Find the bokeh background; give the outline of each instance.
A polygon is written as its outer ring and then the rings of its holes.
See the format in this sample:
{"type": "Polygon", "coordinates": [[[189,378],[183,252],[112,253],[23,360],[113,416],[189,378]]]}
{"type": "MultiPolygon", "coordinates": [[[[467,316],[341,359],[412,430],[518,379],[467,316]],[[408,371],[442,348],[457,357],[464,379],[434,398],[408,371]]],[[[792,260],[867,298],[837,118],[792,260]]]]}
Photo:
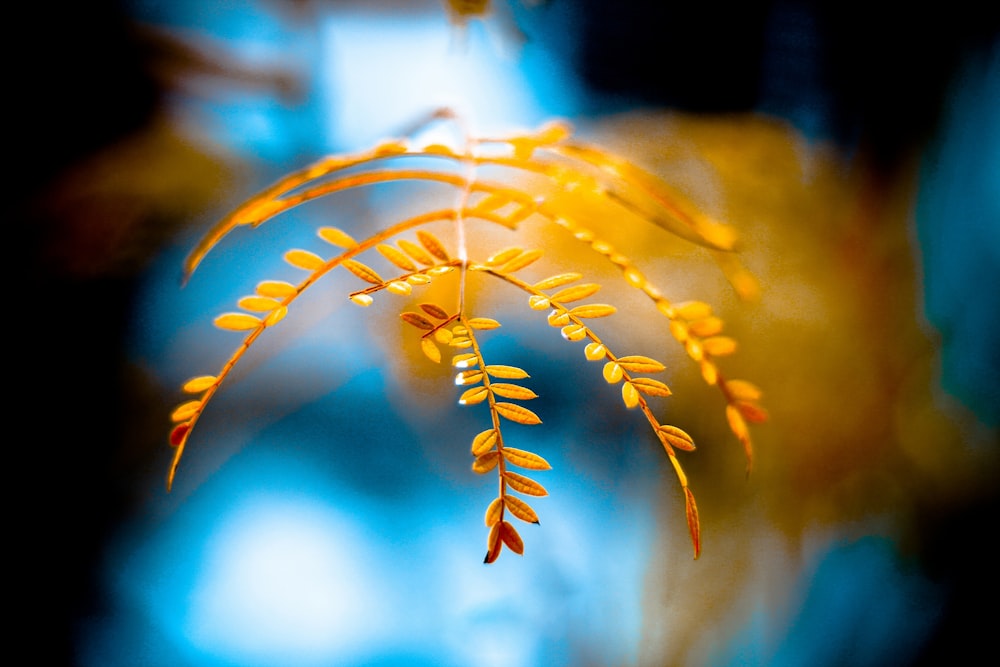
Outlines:
{"type": "Polygon", "coordinates": [[[124,1],[22,6],[15,28],[27,37],[10,56],[16,273],[30,296],[13,308],[17,405],[9,507],[16,650],[29,663],[95,666],[404,665],[936,665],[992,649],[996,576],[1000,302],[995,275],[1000,249],[1000,32],[986,5],[959,1],[940,8],[883,13],[863,2],[752,2],[733,9],[687,3],[495,0],[492,13],[463,23],[439,1],[124,1]],[[763,386],[772,421],[756,429],[757,468],[744,480],[742,454],[725,430],[721,402],[664,336],[655,313],[620,337],[670,364],[670,420],[694,434],[700,450],[684,459],[704,521],[704,555],[692,562],[678,489],[659,447],[572,349],[518,304],[493,303],[505,324],[486,352],[531,370],[545,424],[517,435],[552,462],[539,527],[525,527],[526,554],[484,567],[482,515],[493,487],[468,472],[467,443],[486,417],[457,407],[446,369],[431,369],[405,347],[393,310],[349,308],[342,280],[288,319],[219,394],[193,438],[175,489],[165,493],[168,416],[185,378],[214,371],[237,342],[210,322],[262,278],[278,277],[285,248],[313,243],[315,226],[335,223],[354,233],[393,219],[400,202],[374,192],[325,202],[225,243],[181,289],[180,264],[201,233],[232,206],[273,179],[326,153],[357,150],[401,132],[442,104],[460,110],[484,134],[523,130],[555,117],[673,182],[706,210],[740,229],[762,296],[752,304],[736,300],[709,261],[654,231],[608,230],[676,300],[710,300],[743,346],[726,368],[763,386]]]}

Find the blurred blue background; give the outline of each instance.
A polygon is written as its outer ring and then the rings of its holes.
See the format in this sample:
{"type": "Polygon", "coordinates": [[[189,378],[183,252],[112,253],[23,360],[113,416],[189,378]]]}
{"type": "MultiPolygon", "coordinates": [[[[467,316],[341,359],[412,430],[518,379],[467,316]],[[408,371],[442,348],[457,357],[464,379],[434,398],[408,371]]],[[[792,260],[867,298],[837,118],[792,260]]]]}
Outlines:
{"type": "MultiPolygon", "coordinates": [[[[25,9],[30,39],[16,73],[15,245],[32,298],[18,324],[32,369],[21,374],[31,421],[14,447],[18,497],[10,543],[23,561],[23,642],[31,663],[95,666],[408,665],[936,665],[958,650],[988,649],[991,615],[978,607],[999,592],[988,531],[996,523],[1000,302],[993,282],[1000,243],[1000,48],[996,21],[969,2],[927,15],[876,14],[863,3],[760,2],[729,11],[651,2],[496,2],[491,14],[462,27],[440,2],[135,0],[25,9]],[[767,201],[791,208],[787,193],[805,191],[804,219],[781,218],[781,239],[808,238],[786,255],[764,246],[760,255],[823,297],[855,304],[761,322],[806,323],[783,332],[744,322],[746,373],[781,396],[848,388],[815,404],[768,400],[774,419],[758,441],[762,470],[746,484],[733,449],[707,446],[686,461],[706,520],[706,556],[692,564],[672,473],[633,415],[604,412],[587,369],[558,340],[527,343],[513,332],[492,335],[488,354],[531,369],[565,359],[573,392],[540,373],[533,380],[545,426],[515,431],[523,447],[543,454],[555,468],[542,480],[552,495],[536,503],[542,526],[525,526],[526,554],[485,567],[482,516],[493,487],[468,472],[467,446],[486,416],[456,407],[447,372],[419,370],[397,357],[375,314],[347,307],[334,289],[288,320],[288,336],[264,343],[205,414],[172,493],[164,492],[167,420],[184,378],[215,370],[235,344],[210,319],[281,267],[280,249],[311,242],[314,226],[379,217],[388,204],[366,195],[288,215],[289,222],[236,237],[180,289],[180,263],[203,231],[231,207],[278,176],[326,153],[357,150],[402,132],[441,104],[461,110],[484,135],[524,129],[561,116],[598,136],[628,138],[647,159],[660,145],[641,129],[650,115],[676,130],[665,151],[692,155],[721,172],[719,191],[733,190],[730,219],[743,230],[765,219],[767,201]],[[772,130],[780,122],[779,146],[803,157],[792,188],[777,163],[758,164],[755,183],[726,181],[727,166],[747,172],[739,152],[772,130]],[[824,226],[809,213],[838,204],[807,167],[820,154],[862,213],[843,227],[824,226]],[[800,343],[827,349],[831,367],[788,372],[800,343]],[[835,255],[824,283],[799,266],[808,262],[835,255]],[[870,350],[837,327],[870,334],[870,350]],[[771,339],[754,363],[753,335],[771,339]],[[829,311],[858,317],[850,326],[825,317],[829,311]]],[[[710,443],[722,411],[692,425],[710,443]]],[[[678,412],[699,413],[698,394],[678,412]]]]}

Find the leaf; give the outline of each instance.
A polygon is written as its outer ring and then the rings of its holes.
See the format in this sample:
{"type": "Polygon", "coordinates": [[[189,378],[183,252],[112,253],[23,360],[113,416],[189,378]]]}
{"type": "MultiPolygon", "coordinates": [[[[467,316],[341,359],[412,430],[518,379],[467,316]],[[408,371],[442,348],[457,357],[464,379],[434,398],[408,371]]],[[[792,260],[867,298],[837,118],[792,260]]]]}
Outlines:
{"type": "Polygon", "coordinates": [[[762,392],[759,387],[745,380],[730,380],[725,383],[727,391],[732,395],[734,399],[742,401],[758,401],[762,396],[762,392]]]}
{"type": "Polygon", "coordinates": [[[595,283],[586,283],[566,288],[557,292],[550,297],[553,302],[566,303],[583,299],[592,295],[598,291],[601,286],[595,283]]]}
{"type": "Polygon", "coordinates": [[[715,364],[707,359],[702,359],[699,364],[702,376],[707,385],[715,385],[718,380],[718,370],[715,364]]]}
{"type": "Polygon", "coordinates": [[[510,447],[504,447],[502,452],[505,459],[512,464],[524,468],[534,470],[547,470],[551,469],[551,465],[542,457],[534,453],[519,449],[510,447]]]}
{"type": "Polygon", "coordinates": [[[608,361],[604,366],[602,371],[604,379],[610,384],[615,384],[622,380],[623,374],[623,368],[616,362],[612,361],[608,361]]]}
{"type": "Polygon", "coordinates": [[[530,377],[527,372],[520,368],[506,365],[488,365],[484,368],[488,374],[493,377],[503,379],[522,379],[530,377]]]}
{"type": "Polygon", "coordinates": [[[570,317],[568,312],[560,310],[553,310],[547,317],[547,323],[553,327],[562,327],[568,325],[570,322],[570,317]]]}
{"type": "Polygon", "coordinates": [[[416,273],[406,277],[405,280],[412,285],[424,285],[428,284],[432,281],[430,277],[424,274],[420,273],[416,273]]]}
{"type": "Polygon", "coordinates": [[[272,326],[283,320],[287,313],[287,308],[284,306],[280,306],[273,310],[264,318],[264,326],[272,326]]]}
{"type": "Polygon", "coordinates": [[[393,294],[404,296],[411,294],[412,290],[412,286],[407,282],[399,280],[395,280],[389,282],[386,286],[386,290],[393,294]]]}
{"type": "Polygon", "coordinates": [[[403,252],[396,247],[385,244],[377,244],[376,249],[380,254],[397,267],[405,271],[416,271],[418,266],[403,252]]]}
{"type": "Polygon", "coordinates": [[[237,306],[249,311],[258,312],[269,312],[282,305],[279,301],[271,297],[257,296],[245,296],[238,300],[237,306]]]}
{"type": "Polygon", "coordinates": [[[550,301],[548,297],[544,295],[539,295],[535,294],[530,296],[528,302],[529,308],[536,310],[544,310],[550,307],[550,301]]]}
{"type": "Polygon", "coordinates": [[[767,410],[754,402],[744,401],[737,401],[735,404],[746,421],[757,424],[766,422],[769,418],[767,410]]]}
{"type": "Polygon", "coordinates": [[[448,261],[450,258],[442,243],[432,234],[424,230],[418,230],[416,233],[418,239],[423,247],[434,257],[442,261],[448,261]]]}
{"type": "Polygon", "coordinates": [[[497,523],[492,526],[488,535],[488,544],[487,553],[484,559],[484,563],[494,563],[501,552],[504,541],[500,539],[500,523],[497,523]]]}
{"type": "Polygon", "coordinates": [[[503,264],[520,255],[523,251],[520,247],[509,247],[496,252],[484,261],[487,266],[495,267],[503,264]]]}
{"type": "Polygon", "coordinates": [[[674,315],[679,318],[690,321],[697,320],[701,320],[710,316],[712,311],[709,304],[699,301],[688,301],[673,305],[674,315]]]}
{"type": "Polygon", "coordinates": [[[726,336],[715,336],[702,340],[702,347],[705,352],[712,356],[723,356],[731,354],[735,352],[737,348],[737,344],[735,340],[726,336]]]}
{"type": "Polygon", "coordinates": [[[440,363],[442,358],[441,353],[434,341],[429,338],[421,338],[421,349],[425,356],[433,362],[436,363],[440,363]]]}
{"type": "Polygon", "coordinates": [[[700,522],[698,512],[693,493],[686,487],[684,487],[686,516],[694,551],[694,560],[699,557],[701,549],[700,522]]]}
{"type": "Polygon", "coordinates": [[[582,340],[587,337],[588,330],[586,326],[581,324],[572,323],[563,327],[561,330],[561,334],[564,339],[568,341],[574,342],[582,340]]]}
{"type": "Polygon", "coordinates": [[[528,425],[541,424],[540,418],[532,411],[519,405],[505,402],[499,402],[495,404],[496,412],[506,418],[517,423],[528,425]]]}
{"type": "Polygon", "coordinates": [[[448,319],[448,314],[444,309],[437,305],[432,303],[421,303],[420,308],[424,310],[425,313],[437,319],[444,320],[448,319]]]}
{"type": "Polygon", "coordinates": [[[212,375],[204,375],[188,379],[182,387],[182,392],[195,394],[206,390],[217,383],[217,377],[212,375]]]}
{"type": "Polygon", "coordinates": [[[542,257],[543,253],[542,249],[531,249],[523,252],[507,262],[500,267],[500,272],[512,273],[522,269],[533,263],[542,257]]]}
{"type": "Polygon", "coordinates": [[[540,291],[555,288],[578,280],[582,278],[582,274],[573,272],[563,273],[551,276],[536,283],[532,287],[536,290],[540,291]]]}
{"type": "Polygon", "coordinates": [[[688,433],[677,427],[669,425],[661,425],[657,427],[657,434],[661,441],[664,445],[685,451],[695,451],[695,446],[693,439],[688,433]]]}
{"type": "Polygon", "coordinates": [[[537,514],[527,503],[520,499],[506,494],[503,501],[505,505],[511,512],[514,516],[528,523],[533,523],[538,524],[539,520],[537,514]]]}
{"type": "Polygon", "coordinates": [[[489,429],[477,434],[473,440],[471,447],[471,451],[474,456],[479,456],[491,450],[498,440],[499,434],[496,429],[489,429]]]}
{"type": "Polygon", "coordinates": [[[181,404],[174,409],[171,415],[171,421],[176,422],[186,421],[197,413],[202,405],[202,400],[192,400],[181,404]]]}
{"type": "Polygon", "coordinates": [[[243,313],[226,313],[217,317],[214,321],[215,326],[221,329],[235,331],[243,331],[257,328],[262,325],[262,320],[255,316],[243,313]]]}
{"type": "Polygon", "coordinates": [[[487,388],[482,386],[469,389],[464,392],[459,399],[458,403],[461,405],[473,405],[483,402],[488,396],[489,392],[487,388]]]}
{"type": "Polygon", "coordinates": [[[484,374],[481,370],[466,370],[457,374],[455,378],[455,384],[459,386],[479,383],[483,380],[484,374]]]}
{"type": "Polygon", "coordinates": [[[350,295],[350,300],[354,303],[360,306],[365,307],[370,306],[373,302],[373,298],[368,294],[362,293],[357,294],[350,295]]]}
{"type": "Polygon", "coordinates": [[[183,422],[176,425],[171,431],[169,438],[170,445],[177,447],[183,443],[191,429],[191,422],[183,422]]]}
{"type": "Polygon", "coordinates": [[[486,526],[491,527],[498,523],[502,515],[502,511],[504,504],[500,497],[496,497],[489,505],[485,513],[484,520],[486,526]]]}
{"type": "Polygon", "coordinates": [[[309,271],[314,271],[321,268],[326,265],[326,261],[318,255],[309,251],[298,249],[294,249],[287,251],[284,255],[285,261],[294,267],[309,271]]]}
{"type": "Polygon", "coordinates": [[[490,318],[473,318],[466,321],[468,326],[474,329],[483,330],[488,330],[498,328],[501,326],[499,322],[490,318]]]}
{"type": "Polygon", "coordinates": [[[638,391],[631,381],[627,381],[622,386],[622,398],[626,408],[631,409],[635,407],[639,404],[639,399],[640,397],[638,391]]]}
{"type": "Polygon", "coordinates": [[[612,315],[618,311],[614,306],[603,304],[590,304],[574,307],[569,311],[570,315],[580,318],[598,318],[612,315]]]}
{"type": "Polygon", "coordinates": [[[661,363],[651,358],[639,355],[631,355],[618,358],[617,362],[626,370],[630,372],[645,373],[656,373],[665,370],[665,366],[661,363]]]}
{"type": "Polygon", "coordinates": [[[689,330],[694,334],[701,337],[709,337],[719,334],[723,329],[723,322],[719,317],[711,316],[702,319],[693,321],[689,323],[689,330]]]}
{"type": "Polygon", "coordinates": [[[339,247],[348,249],[353,248],[359,244],[349,235],[341,229],[333,227],[320,227],[317,231],[317,235],[326,242],[339,247]]]}
{"type": "Polygon", "coordinates": [[[490,451],[477,457],[472,464],[472,471],[478,474],[484,474],[490,471],[498,465],[500,458],[499,452],[494,450],[495,451],[490,451]]]}
{"type": "Polygon", "coordinates": [[[256,287],[257,294],[267,297],[282,298],[295,295],[298,291],[296,287],[290,283],[284,281],[274,280],[266,280],[260,282],[256,287]]]}
{"type": "Polygon", "coordinates": [[[518,400],[530,400],[538,397],[536,393],[529,389],[518,385],[505,383],[493,383],[489,386],[495,394],[507,398],[518,400]]]}
{"type": "Polygon", "coordinates": [[[463,353],[454,355],[452,359],[452,365],[457,368],[468,368],[477,365],[478,361],[477,355],[474,353],[463,353]]]}
{"type": "Polygon", "coordinates": [[[405,239],[401,239],[397,243],[402,250],[413,259],[420,264],[425,265],[434,265],[434,259],[425,249],[418,245],[405,239]]]}
{"type": "Polygon", "coordinates": [[[591,361],[598,361],[606,357],[607,349],[602,343],[592,342],[585,347],[585,357],[591,361]]]}
{"type": "Polygon", "coordinates": [[[499,524],[499,537],[502,542],[515,553],[519,555],[523,555],[523,540],[513,526],[508,521],[504,521],[499,524]]]}
{"type": "Polygon", "coordinates": [[[382,285],[384,281],[375,271],[366,265],[355,260],[347,259],[341,263],[342,266],[359,278],[367,282],[378,285],[382,285]]]}
{"type": "Polygon", "coordinates": [[[408,312],[400,313],[400,318],[405,322],[419,329],[429,331],[434,329],[435,325],[430,321],[419,313],[406,311],[408,312]]]}
{"type": "Polygon", "coordinates": [[[638,391],[644,394],[664,397],[669,396],[673,393],[666,384],[657,380],[649,378],[633,378],[632,383],[638,391]]]}
{"type": "Polygon", "coordinates": [[[505,471],[503,476],[508,485],[516,491],[527,495],[538,496],[544,496],[548,495],[546,489],[539,483],[525,476],[509,471],[505,471]]]}

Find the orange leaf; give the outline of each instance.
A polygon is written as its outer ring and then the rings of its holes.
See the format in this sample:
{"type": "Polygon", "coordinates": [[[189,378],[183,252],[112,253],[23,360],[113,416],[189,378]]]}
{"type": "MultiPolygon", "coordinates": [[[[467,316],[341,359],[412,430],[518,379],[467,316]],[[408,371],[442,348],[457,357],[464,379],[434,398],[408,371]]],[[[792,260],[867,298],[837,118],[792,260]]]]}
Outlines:
{"type": "Polygon", "coordinates": [[[260,282],[256,287],[257,294],[267,297],[280,298],[291,296],[297,293],[297,288],[290,283],[284,281],[274,280],[266,280],[260,282]]]}
{"type": "Polygon", "coordinates": [[[619,365],[630,372],[649,373],[656,373],[665,370],[665,366],[661,363],[651,358],[639,355],[629,355],[631,356],[620,357],[617,361],[619,365]]]}
{"type": "Polygon", "coordinates": [[[495,405],[496,412],[500,415],[514,422],[527,425],[541,424],[541,420],[535,413],[528,409],[516,404],[503,402],[497,402],[495,405]]]}
{"type": "Polygon", "coordinates": [[[396,247],[385,244],[378,244],[375,249],[389,261],[399,268],[405,271],[416,271],[418,266],[403,252],[396,247]]]}
{"type": "Polygon", "coordinates": [[[302,249],[293,249],[286,252],[284,256],[285,261],[294,267],[310,271],[314,271],[325,266],[326,261],[316,254],[302,249]]]}
{"type": "Polygon", "coordinates": [[[255,316],[243,313],[226,313],[217,317],[214,321],[215,326],[221,329],[233,331],[241,331],[254,329],[262,325],[262,320],[255,316]]]}
{"type": "Polygon", "coordinates": [[[486,527],[491,527],[498,523],[502,515],[503,503],[500,497],[496,497],[490,504],[486,510],[484,519],[486,527]]]}
{"type": "Polygon", "coordinates": [[[199,393],[209,388],[215,384],[217,380],[216,376],[208,375],[201,376],[192,378],[185,382],[181,390],[187,393],[199,393]]]}
{"type": "Polygon", "coordinates": [[[507,495],[504,498],[504,503],[514,516],[528,523],[533,523],[538,524],[539,520],[535,511],[525,502],[513,496],[507,495]]]}
{"type": "Polygon", "coordinates": [[[474,459],[472,466],[473,473],[484,474],[490,471],[498,465],[500,458],[499,452],[495,451],[490,451],[474,459]]]}
{"type": "Polygon", "coordinates": [[[348,249],[357,246],[357,242],[352,237],[342,230],[334,227],[322,227],[317,230],[317,235],[322,239],[332,245],[348,249]]]}
{"type": "Polygon", "coordinates": [[[516,491],[527,495],[538,496],[544,496],[548,495],[546,489],[539,483],[525,476],[509,471],[505,471],[503,477],[510,487],[516,491]]]}
{"type": "Polygon", "coordinates": [[[498,437],[498,433],[496,429],[490,429],[480,432],[474,439],[472,443],[471,450],[472,454],[477,457],[491,450],[497,442],[498,437]]]}
{"type": "Polygon", "coordinates": [[[638,391],[644,394],[664,397],[669,396],[673,393],[666,384],[655,379],[638,377],[640,378],[633,378],[632,383],[638,391]]]}
{"type": "Polygon", "coordinates": [[[562,273],[545,279],[534,284],[533,288],[540,291],[555,288],[573,282],[582,278],[582,274],[578,273],[562,273]]]}
{"type": "Polygon", "coordinates": [[[437,319],[445,320],[448,318],[448,314],[444,309],[437,305],[432,303],[423,303],[419,305],[427,314],[437,319]]]}
{"type": "Polygon", "coordinates": [[[378,273],[363,263],[353,260],[347,259],[342,262],[341,265],[360,279],[373,284],[380,285],[384,282],[378,273]]]}
{"type": "Polygon", "coordinates": [[[503,455],[506,460],[512,464],[523,468],[535,470],[545,470],[552,469],[550,465],[545,459],[538,455],[527,451],[510,447],[503,447],[503,455]]]}
{"type": "Polygon", "coordinates": [[[694,550],[694,560],[699,557],[701,549],[700,522],[697,508],[694,496],[688,487],[684,487],[686,506],[686,516],[690,534],[694,550]]]}
{"type": "Polygon", "coordinates": [[[404,312],[400,314],[400,318],[405,322],[419,329],[426,330],[433,330],[435,325],[425,317],[415,312],[404,312]]]}
{"type": "Polygon", "coordinates": [[[523,555],[523,540],[513,526],[508,521],[504,521],[499,524],[500,528],[499,533],[500,540],[510,548],[515,553],[519,555],[523,555]]]}
{"type": "Polygon", "coordinates": [[[565,303],[580,300],[589,297],[598,291],[601,285],[593,283],[587,283],[578,285],[561,290],[551,296],[551,301],[556,302],[565,303]]]}
{"type": "Polygon", "coordinates": [[[502,550],[503,542],[500,538],[500,531],[501,523],[498,522],[491,527],[488,537],[488,547],[486,556],[483,563],[494,563],[502,550]]]}
{"type": "Polygon", "coordinates": [[[517,367],[502,365],[488,365],[484,368],[488,374],[493,377],[505,379],[522,379],[530,377],[525,371],[517,367]]]}
{"type": "Polygon", "coordinates": [[[458,401],[460,405],[473,405],[483,402],[488,397],[489,391],[484,386],[478,386],[465,391],[460,397],[458,401]]]}
{"type": "Polygon", "coordinates": [[[495,394],[507,398],[518,400],[529,400],[537,398],[537,394],[530,389],[517,385],[506,383],[492,383],[491,388],[495,394]]]}
{"type": "Polygon", "coordinates": [[[691,436],[681,429],[670,425],[660,425],[657,429],[657,434],[661,441],[665,446],[669,446],[686,451],[695,451],[695,445],[691,436]]]}
{"type": "Polygon", "coordinates": [[[449,256],[441,242],[432,234],[423,230],[418,230],[416,233],[418,239],[425,249],[434,257],[442,261],[449,261],[449,256]]]}
{"type": "Polygon", "coordinates": [[[428,338],[421,338],[421,349],[425,356],[433,362],[436,363],[441,363],[441,353],[434,341],[428,338]]]}

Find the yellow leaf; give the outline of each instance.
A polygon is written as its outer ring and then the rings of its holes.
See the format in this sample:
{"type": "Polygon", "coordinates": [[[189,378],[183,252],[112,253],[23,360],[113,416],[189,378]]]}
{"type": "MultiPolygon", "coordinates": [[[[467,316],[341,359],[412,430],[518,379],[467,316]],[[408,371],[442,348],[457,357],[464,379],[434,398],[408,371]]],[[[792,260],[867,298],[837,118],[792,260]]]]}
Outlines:
{"type": "Polygon", "coordinates": [[[528,266],[538,260],[543,254],[542,250],[538,249],[532,249],[521,253],[501,266],[500,271],[507,273],[513,273],[528,266]]]}
{"type": "Polygon", "coordinates": [[[545,459],[538,455],[524,450],[510,447],[503,447],[503,455],[506,460],[512,464],[523,468],[535,470],[545,470],[552,469],[550,465],[545,459]]]}
{"type": "Polygon", "coordinates": [[[509,522],[504,521],[499,524],[500,528],[499,533],[500,540],[515,553],[519,555],[523,555],[523,542],[519,534],[509,522]]]}
{"type": "Polygon", "coordinates": [[[421,349],[425,356],[433,362],[436,363],[440,363],[441,359],[441,353],[434,341],[429,338],[421,338],[421,349]]]}
{"type": "Polygon", "coordinates": [[[474,353],[464,353],[460,354],[456,354],[452,359],[452,366],[459,368],[468,368],[477,365],[478,361],[477,355],[474,353]]]}
{"type": "Polygon", "coordinates": [[[730,380],[725,383],[727,391],[732,395],[734,399],[744,401],[757,401],[762,397],[762,393],[759,387],[745,380],[730,380]]]}
{"type": "Polygon", "coordinates": [[[582,278],[582,274],[570,272],[555,275],[533,284],[533,288],[540,291],[555,288],[573,282],[582,278]]]}
{"type": "Polygon", "coordinates": [[[702,347],[705,352],[712,356],[723,356],[731,354],[735,352],[737,348],[737,344],[735,340],[726,336],[715,336],[702,340],[702,347]]]}
{"type": "Polygon", "coordinates": [[[524,370],[517,367],[502,365],[488,365],[484,368],[490,376],[503,379],[522,379],[530,377],[524,370]]]}
{"type": "Polygon", "coordinates": [[[365,307],[370,306],[373,302],[373,298],[369,294],[359,293],[350,296],[350,300],[354,303],[360,306],[365,307]]]}
{"type": "Polygon", "coordinates": [[[686,451],[695,451],[695,445],[692,437],[687,433],[678,427],[667,425],[661,425],[657,427],[657,434],[664,446],[667,446],[686,451]]]}
{"type": "Polygon", "coordinates": [[[605,304],[591,304],[574,307],[569,311],[570,315],[580,318],[596,318],[609,316],[614,314],[617,309],[613,306],[605,304]]]}
{"type": "Polygon", "coordinates": [[[540,523],[536,513],[527,503],[520,499],[506,494],[503,501],[506,506],[514,516],[528,523],[540,523]]]}
{"type": "Polygon", "coordinates": [[[418,313],[406,311],[408,312],[400,313],[400,318],[405,322],[421,330],[433,330],[435,325],[426,318],[418,313]]]}
{"type": "Polygon", "coordinates": [[[691,359],[699,363],[703,358],[703,353],[704,351],[700,341],[694,338],[689,338],[684,343],[686,351],[691,359]]]}
{"type": "Polygon", "coordinates": [[[603,344],[595,342],[590,342],[585,349],[585,357],[591,361],[598,361],[602,359],[606,356],[607,350],[603,344]]]}
{"type": "Polygon", "coordinates": [[[342,262],[341,265],[360,279],[373,284],[380,285],[384,282],[377,272],[366,265],[355,260],[347,259],[342,262]]]}
{"type": "Polygon", "coordinates": [[[282,320],[287,314],[287,308],[284,306],[280,306],[273,310],[264,318],[264,326],[273,326],[282,320]]]}
{"type": "Polygon", "coordinates": [[[706,303],[698,301],[688,301],[673,305],[675,316],[688,321],[701,320],[710,316],[712,311],[710,305],[706,303]]]}
{"type": "Polygon", "coordinates": [[[457,374],[455,380],[455,384],[459,386],[479,383],[483,380],[484,374],[481,370],[466,370],[457,374]]]}
{"type": "Polygon", "coordinates": [[[491,450],[498,440],[498,431],[495,429],[490,429],[481,432],[474,438],[471,447],[471,451],[474,456],[479,456],[491,450]]]}
{"type": "Polygon", "coordinates": [[[553,327],[562,327],[568,325],[570,322],[570,317],[567,311],[553,310],[547,317],[548,324],[553,327]]]}
{"type": "Polygon", "coordinates": [[[503,397],[518,400],[528,400],[537,398],[537,394],[530,389],[517,385],[505,383],[494,383],[489,386],[495,394],[503,397]]]}
{"type": "Polygon", "coordinates": [[[487,259],[485,263],[486,265],[495,267],[505,263],[522,253],[522,249],[518,247],[510,247],[496,252],[487,259]]]}
{"type": "Polygon", "coordinates": [[[271,297],[257,296],[245,296],[240,299],[237,304],[239,307],[249,311],[258,312],[268,312],[273,310],[281,305],[279,301],[271,297]]]}
{"type": "Polygon", "coordinates": [[[314,271],[321,268],[326,265],[326,261],[316,254],[302,249],[293,249],[286,252],[284,256],[285,261],[294,267],[310,271],[314,271]]]}
{"type": "Polygon", "coordinates": [[[486,527],[491,527],[499,522],[502,514],[503,504],[501,498],[497,497],[491,502],[486,511],[484,519],[486,527]]]}
{"type": "Polygon", "coordinates": [[[525,476],[509,471],[505,471],[503,475],[505,481],[516,491],[527,495],[538,496],[547,496],[547,491],[543,486],[535,481],[525,476]]]}
{"type": "Polygon", "coordinates": [[[540,424],[541,420],[535,413],[528,409],[516,404],[501,402],[495,404],[496,412],[506,418],[517,423],[528,425],[540,424]]]}
{"type": "Polygon", "coordinates": [[[428,284],[432,281],[430,277],[424,274],[420,273],[417,273],[407,276],[405,280],[412,285],[424,285],[428,284]]]}
{"type": "Polygon", "coordinates": [[[295,295],[298,289],[290,283],[284,281],[274,280],[266,280],[259,283],[256,288],[257,294],[267,297],[280,298],[295,295]]]}
{"type": "Polygon", "coordinates": [[[711,316],[702,319],[693,321],[689,323],[689,330],[696,335],[702,337],[707,337],[719,334],[723,328],[723,322],[719,317],[711,316]]]}
{"type": "Polygon", "coordinates": [[[543,295],[530,295],[528,303],[529,307],[534,310],[544,310],[550,307],[550,301],[548,297],[543,295]]]}
{"type": "Polygon", "coordinates": [[[583,299],[592,295],[598,291],[601,286],[595,283],[585,283],[576,286],[568,287],[551,295],[551,301],[562,303],[566,303],[583,299]]]}
{"type": "Polygon", "coordinates": [[[626,370],[630,372],[655,373],[665,370],[665,366],[661,363],[651,358],[639,355],[632,355],[618,358],[618,363],[626,370]]]}
{"type": "Polygon", "coordinates": [[[488,397],[489,391],[484,387],[475,387],[464,391],[458,401],[460,405],[473,405],[483,402],[488,397]]]}
{"type": "Polygon", "coordinates": [[[348,249],[357,246],[357,242],[349,235],[341,229],[333,227],[322,227],[317,230],[317,234],[320,238],[329,243],[336,246],[348,249]]]}
{"type": "Polygon", "coordinates": [[[716,385],[718,378],[718,370],[714,363],[706,359],[702,359],[700,363],[700,368],[703,379],[709,385],[716,385]]]}
{"type": "Polygon", "coordinates": [[[243,331],[253,329],[262,325],[261,319],[255,316],[243,313],[226,313],[217,317],[214,321],[215,326],[222,329],[234,331],[243,331]]]}
{"type": "Polygon", "coordinates": [[[378,244],[375,249],[389,261],[405,271],[416,271],[418,266],[403,252],[396,247],[385,244],[378,244]]]}
{"type": "Polygon", "coordinates": [[[180,422],[185,421],[194,415],[198,412],[202,404],[202,400],[191,400],[180,405],[175,408],[171,415],[171,421],[176,422],[180,422]]]}
{"type": "Polygon", "coordinates": [[[199,393],[209,388],[215,384],[217,380],[216,376],[209,375],[205,375],[192,378],[185,382],[181,390],[187,393],[199,393]]]}
{"type": "Polygon", "coordinates": [[[418,239],[423,247],[434,257],[442,261],[449,261],[449,256],[442,243],[432,234],[424,230],[418,230],[416,233],[418,239]]]}
{"type": "Polygon", "coordinates": [[[408,282],[397,280],[389,282],[386,286],[386,290],[394,294],[401,296],[406,296],[412,293],[412,287],[408,282]]]}
{"type": "Polygon", "coordinates": [[[472,470],[478,474],[484,474],[490,471],[498,465],[500,458],[499,452],[495,451],[490,451],[477,457],[472,464],[472,470]]]}
{"type": "Polygon", "coordinates": [[[468,326],[474,329],[485,330],[498,328],[501,326],[499,322],[490,318],[472,318],[467,321],[468,326]]]}
{"type": "Polygon", "coordinates": [[[561,330],[561,334],[564,339],[572,342],[579,341],[587,337],[587,327],[581,324],[574,323],[564,326],[561,330]]]}
{"type": "Polygon", "coordinates": [[[622,398],[626,408],[632,409],[639,404],[639,394],[632,382],[625,382],[622,386],[622,398]]]}
{"type": "Polygon", "coordinates": [[[644,394],[663,397],[670,396],[672,392],[666,384],[657,380],[649,378],[633,378],[632,383],[638,391],[644,394]]]}
{"type": "Polygon", "coordinates": [[[603,378],[610,384],[615,384],[621,380],[623,376],[623,369],[617,362],[609,361],[603,366],[603,378]]]}
{"type": "Polygon", "coordinates": [[[487,553],[484,559],[484,563],[494,563],[502,550],[503,542],[500,538],[500,523],[497,523],[492,526],[488,535],[488,544],[487,553]]]}
{"type": "Polygon", "coordinates": [[[407,240],[402,239],[397,242],[402,250],[413,259],[420,264],[425,265],[432,265],[435,259],[422,247],[407,240]]]}

